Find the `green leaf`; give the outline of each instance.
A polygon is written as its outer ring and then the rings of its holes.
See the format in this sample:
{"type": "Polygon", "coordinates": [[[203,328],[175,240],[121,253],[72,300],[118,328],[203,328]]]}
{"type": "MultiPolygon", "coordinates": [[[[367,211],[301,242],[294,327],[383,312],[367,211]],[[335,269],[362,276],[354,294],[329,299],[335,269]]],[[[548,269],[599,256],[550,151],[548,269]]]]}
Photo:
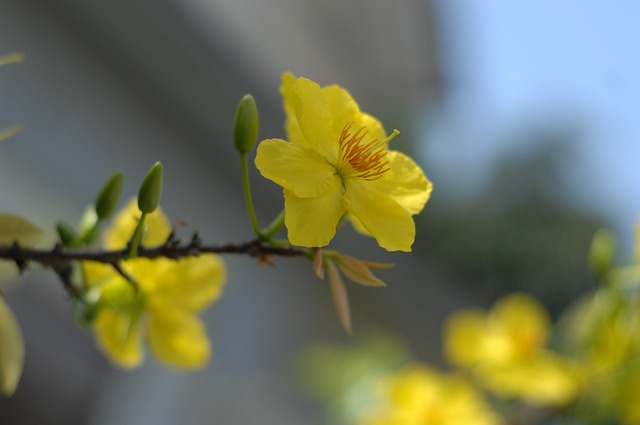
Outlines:
{"type": "Polygon", "coordinates": [[[20,124],[15,124],[7,128],[1,129],[0,130],[0,141],[10,137],[16,134],[22,130],[24,125],[20,124]]]}
{"type": "Polygon", "coordinates": [[[0,214],[0,244],[10,245],[16,242],[24,246],[29,247],[33,246],[39,242],[44,237],[44,233],[41,229],[22,217],[9,214],[0,214]]]}
{"type": "Polygon", "coordinates": [[[5,396],[11,396],[15,391],[20,380],[24,364],[24,340],[20,329],[16,319],[11,310],[6,303],[4,298],[0,297],[0,393],[5,396]]]}

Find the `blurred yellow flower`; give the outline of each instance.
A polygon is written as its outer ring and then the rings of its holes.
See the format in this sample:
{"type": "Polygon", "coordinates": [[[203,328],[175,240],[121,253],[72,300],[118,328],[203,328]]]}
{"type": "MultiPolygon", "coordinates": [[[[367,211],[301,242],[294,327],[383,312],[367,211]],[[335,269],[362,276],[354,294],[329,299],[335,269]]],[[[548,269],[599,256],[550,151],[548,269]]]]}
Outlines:
{"type": "Polygon", "coordinates": [[[500,396],[521,398],[535,404],[550,405],[562,405],[574,400],[578,390],[578,375],[574,366],[568,359],[546,349],[550,321],[546,311],[534,298],[524,294],[513,294],[498,301],[488,313],[482,310],[474,309],[457,312],[451,315],[445,323],[445,356],[452,365],[470,368],[486,387],[500,396]]]}
{"type": "MultiPolygon", "coordinates": [[[[182,369],[192,369],[204,366],[210,355],[210,342],[203,322],[196,315],[220,296],[225,278],[225,266],[218,256],[208,254],[177,260],[162,258],[152,260],[141,258],[134,258],[122,264],[122,270],[135,281],[137,289],[111,266],[93,262],[84,262],[83,266],[88,292],[87,298],[96,300],[99,307],[93,326],[98,345],[112,361],[123,367],[137,367],[143,360],[142,339],[146,339],[152,351],[159,361],[167,365],[182,369]]],[[[105,233],[105,248],[110,249],[123,249],[134,232],[140,212],[134,199],[120,212],[111,228],[105,233]]],[[[147,217],[142,245],[149,246],[162,244],[167,238],[171,230],[167,217],[159,209],[147,217]]]]}
{"type": "Polygon", "coordinates": [[[387,136],[380,122],[368,114],[363,113],[347,91],[336,85],[322,88],[313,81],[284,73],[282,80],[281,92],[283,96],[288,140],[270,139],[262,141],[258,148],[255,162],[262,175],[283,187],[285,200],[285,222],[290,242],[295,245],[310,247],[325,247],[335,235],[338,222],[347,213],[353,216],[365,230],[374,237],[380,246],[390,251],[410,251],[415,237],[415,227],[412,216],[420,212],[429,198],[432,186],[421,170],[407,155],[387,149],[387,144],[398,132],[387,136]]]}
{"type": "Polygon", "coordinates": [[[364,412],[358,425],[489,425],[501,423],[498,416],[490,410],[480,395],[471,384],[459,376],[442,374],[426,366],[417,364],[405,367],[392,376],[386,378],[379,389],[379,401],[371,408],[364,412]]]}

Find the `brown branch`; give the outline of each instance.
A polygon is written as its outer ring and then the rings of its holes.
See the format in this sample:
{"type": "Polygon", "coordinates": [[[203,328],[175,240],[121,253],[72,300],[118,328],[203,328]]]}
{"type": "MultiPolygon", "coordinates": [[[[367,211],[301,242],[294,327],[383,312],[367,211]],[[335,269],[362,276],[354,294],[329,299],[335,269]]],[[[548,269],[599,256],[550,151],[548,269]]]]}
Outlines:
{"type": "MultiPolygon", "coordinates": [[[[130,280],[119,264],[129,259],[129,248],[114,250],[68,249],[59,244],[50,249],[25,248],[14,242],[13,246],[0,245],[0,260],[14,261],[22,273],[32,263],[39,264],[44,267],[52,269],[59,277],[72,296],[76,296],[77,292],[70,281],[70,271],[74,262],[83,261],[92,261],[110,265],[127,279],[130,280]]],[[[272,245],[258,240],[254,240],[241,243],[232,243],[216,245],[205,245],[196,233],[189,242],[183,243],[170,236],[163,245],[151,247],[140,246],[137,253],[137,258],[145,258],[149,259],[166,258],[177,260],[182,258],[198,256],[204,254],[242,254],[257,258],[262,263],[271,256],[282,256],[291,257],[308,255],[307,249],[297,247],[272,245]]]]}

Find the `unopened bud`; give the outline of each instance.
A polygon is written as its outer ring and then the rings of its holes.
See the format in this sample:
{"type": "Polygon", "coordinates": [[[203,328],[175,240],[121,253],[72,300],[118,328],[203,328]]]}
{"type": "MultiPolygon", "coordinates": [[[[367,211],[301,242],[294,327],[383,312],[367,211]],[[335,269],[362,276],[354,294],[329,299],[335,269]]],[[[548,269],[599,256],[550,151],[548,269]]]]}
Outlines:
{"type": "Polygon", "coordinates": [[[96,199],[95,208],[97,215],[100,220],[103,220],[107,218],[114,212],[120,197],[123,184],[124,176],[122,172],[117,172],[111,176],[111,177],[105,185],[96,199]]]}
{"type": "Polygon", "coordinates": [[[155,211],[159,204],[162,191],[162,187],[163,167],[161,162],[156,162],[147,174],[142,183],[138,195],[138,206],[141,212],[146,213],[151,213],[155,211]]]}
{"type": "Polygon", "coordinates": [[[248,153],[253,149],[256,143],[258,134],[259,122],[257,107],[254,98],[250,95],[245,95],[239,103],[236,113],[234,127],[234,143],[237,150],[241,153],[248,153]]]}
{"type": "Polygon", "coordinates": [[[588,255],[589,265],[592,272],[598,277],[602,277],[610,268],[613,258],[615,250],[615,239],[613,234],[607,229],[600,229],[593,236],[588,255]]]}

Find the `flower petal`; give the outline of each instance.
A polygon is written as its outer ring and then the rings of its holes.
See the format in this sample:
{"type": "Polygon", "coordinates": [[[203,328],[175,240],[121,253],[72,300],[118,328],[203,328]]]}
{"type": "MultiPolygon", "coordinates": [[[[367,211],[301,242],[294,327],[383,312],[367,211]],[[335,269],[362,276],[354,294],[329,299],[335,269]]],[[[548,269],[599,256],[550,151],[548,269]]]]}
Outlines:
{"type": "Polygon", "coordinates": [[[343,190],[340,177],[334,174],[331,185],[322,196],[314,198],[299,198],[292,192],[285,189],[285,224],[288,230],[289,241],[294,245],[309,247],[319,247],[326,246],[335,235],[337,225],[345,210],[342,202],[343,190]]]}
{"type": "Polygon", "coordinates": [[[361,113],[358,118],[355,126],[359,128],[363,126],[367,128],[368,135],[368,139],[381,141],[385,139],[387,136],[383,126],[379,120],[374,117],[370,115],[365,113],[361,113]]]}
{"type": "Polygon", "coordinates": [[[425,176],[421,169],[411,158],[397,151],[388,151],[387,158],[389,162],[390,170],[384,174],[380,179],[373,181],[371,185],[372,189],[384,194],[392,198],[412,215],[418,214],[423,208],[430,196],[432,189],[432,184],[425,176]]]}
{"type": "Polygon", "coordinates": [[[362,115],[356,102],[346,90],[337,85],[331,85],[321,89],[324,96],[329,106],[333,120],[333,136],[337,141],[345,126],[349,123],[356,123],[361,115],[362,115]]]}
{"type": "Polygon", "coordinates": [[[298,78],[293,88],[295,113],[301,131],[311,147],[320,154],[334,163],[337,157],[338,151],[338,139],[333,136],[333,126],[332,117],[328,102],[325,98],[319,85],[312,81],[305,78],[298,78]]]}
{"type": "Polygon", "coordinates": [[[283,104],[286,117],[285,124],[285,129],[287,136],[287,138],[291,143],[302,144],[309,146],[309,144],[305,138],[299,126],[295,111],[293,89],[297,78],[292,73],[287,72],[282,75],[282,84],[280,88],[280,91],[283,98],[283,104]]]}
{"type": "Polygon", "coordinates": [[[98,315],[94,321],[94,333],[96,337],[99,348],[115,363],[126,368],[133,368],[138,366],[142,363],[143,357],[138,323],[133,323],[135,319],[129,311],[114,311],[108,308],[104,308],[99,311],[98,315]]]}
{"type": "Polygon", "coordinates": [[[317,197],[325,193],[334,180],[336,171],[323,157],[311,149],[303,145],[290,143],[279,139],[269,139],[261,142],[258,147],[255,162],[256,166],[264,177],[295,193],[296,197],[305,198],[317,197]]]}
{"type": "Polygon", "coordinates": [[[203,322],[195,316],[176,309],[164,309],[153,313],[148,332],[149,344],[155,355],[162,363],[182,369],[195,369],[203,367],[210,357],[211,345],[203,322]]]}
{"type": "Polygon", "coordinates": [[[149,296],[149,303],[154,307],[158,306],[181,309],[187,312],[197,312],[210,304],[220,296],[223,288],[226,274],[224,264],[218,255],[202,255],[198,257],[184,258],[178,261],[174,261],[165,269],[163,274],[157,278],[155,290],[149,296]]]}
{"type": "MultiPolygon", "coordinates": [[[[116,217],[112,225],[105,234],[105,248],[110,249],[120,249],[125,248],[133,234],[141,214],[138,208],[136,199],[134,197],[116,217]]],[[[159,245],[165,242],[171,231],[171,226],[169,220],[159,207],[154,213],[147,215],[145,225],[145,232],[143,236],[142,245],[148,246],[159,245]]]]}
{"type": "Polygon", "coordinates": [[[349,213],[356,217],[371,235],[375,238],[379,245],[389,251],[410,251],[415,237],[415,225],[410,214],[393,199],[375,191],[369,191],[367,187],[368,182],[350,179],[346,181],[346,188],[344,198],[344,203],[349,213]]]}

